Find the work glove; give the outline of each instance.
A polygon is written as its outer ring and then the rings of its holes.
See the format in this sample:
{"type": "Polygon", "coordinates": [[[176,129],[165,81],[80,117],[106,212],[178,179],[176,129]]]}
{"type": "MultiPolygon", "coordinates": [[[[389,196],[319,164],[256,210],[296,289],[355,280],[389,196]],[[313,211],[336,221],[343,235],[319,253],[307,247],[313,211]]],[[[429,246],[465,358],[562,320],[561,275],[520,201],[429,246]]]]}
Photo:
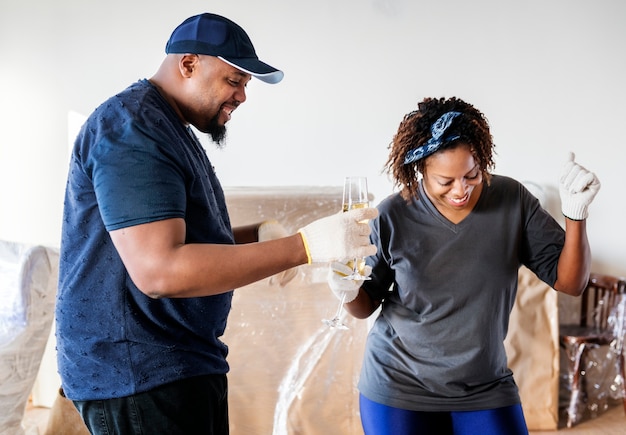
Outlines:
{"type": "Polygon", "coordinates": [[[352,209],[346,212],[342,212],[319,219],[298,230],[302,238],[306,251],[309,264],[328,262],[341,259],[365,257],[376,254],[377,248],[369,242],[370,229],[367,220],[377,218],[378,210],[374,208],[352,209]]]}
{"type": "Polygon", "coordinates": [[[562,212],[564,216],[572,220],[585,220],[588,216],[588,208],[601,187],[601,185],[595,174],[589,171],[575,162],[575,154],[570,151],[568,159],[564,165],[561,173],[559,190],[560,194],[562,212]]]}
{"type": "MultiPolygon", "coordinates": [[[[285,228],[276,220],[267,220],[260,224],[257,230],[258,235],[257,238],[259,242],[278,239],[280,238],[287,237],[289,234],[285,228]]],[[[282,288],[295,278],[298,274],[298,268],[294,267],[278,273],[272,276],[269,281],[270,285],[279,284],[282,288]]]]}
{"type": "MultiPolygon", "coordinates": [[[[364,280],[359,280],[343,279],[352,273],[352,261],[345,264],[342,262],[335,261],[330,264],[327,279],[328,284],[334,295],[340,300],[345,295],[344,303],[348,303],[353,301],[358,296],[359,290],[364,280]]],[[[361,272],[361,274],[367,277],[372,273],[372,268],[366,264],[361,272]]]]}

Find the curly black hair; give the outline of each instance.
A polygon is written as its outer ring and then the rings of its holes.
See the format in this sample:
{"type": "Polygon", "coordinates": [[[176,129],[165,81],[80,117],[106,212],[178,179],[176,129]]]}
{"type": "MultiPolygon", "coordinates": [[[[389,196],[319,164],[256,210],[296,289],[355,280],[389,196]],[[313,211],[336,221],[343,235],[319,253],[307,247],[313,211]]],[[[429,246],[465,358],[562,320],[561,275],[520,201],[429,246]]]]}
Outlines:
{"type": "Polygon", "coordinates": [[[482,171],[485,182],[489,183],[491,177],[490,173],[495,166],[494,158],[495,148],[486,117],[472,105],[456,97],[446,98],[426,98],[418,104],[418,109],[405,115],[399,126],[398,130],[389,146],[390,153],[384,170],[392,177],[395,186],[400,188],[400,193],[405,200],[418,197],[418,175],[423,174],[427,157],[408,164],[404,164],[407,153],[425,144],[431,137],[431,126],[445,113],[452,111],[459,112],[463,114],[455,118],[448,129],[449,133],[454,133],[460,137],[440,149],[451,149],[461,143],[469,144],[470,150],[482,171]]]}

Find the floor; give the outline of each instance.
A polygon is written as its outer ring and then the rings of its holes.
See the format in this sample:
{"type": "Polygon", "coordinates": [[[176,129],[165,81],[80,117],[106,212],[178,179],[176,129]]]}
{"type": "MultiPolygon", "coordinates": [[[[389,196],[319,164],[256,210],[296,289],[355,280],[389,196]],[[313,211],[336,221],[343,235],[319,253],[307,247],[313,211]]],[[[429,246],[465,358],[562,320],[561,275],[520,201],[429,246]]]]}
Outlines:
{"type": "MultiPolygon", "coordinates": [[[[622,406],[613,406],[603,414],[596,418],[582,422],[570,429],[565,428],[554,431],[531,431],[529,435],[547,435],[551,434],[576,435],[622,435],[626,434],[626,415],[622,406]]],[[[33,407],[28,405],[26,415],[24,421],[24,425],[26,429],[26,435],[59,435],[45,433],[46,426],[49,410],[48,408],[33,407]]]]}
{"type": "MultiPolygon", "coordinates": [[[[23,426],[25,429],[25,435],[44,435],[46,431],[46,427],[50,409],[42,407],[33,407],[30,401],[29,401],[23,421],[23,426]]],[[[45,434],[48,435],[56,435],[54,434],[45,434]]]]}
{"type": "Polygon", "coordinates": [[[626,414],[624,408],[621,406],[611,406],[607,411],[596,418],[587,420],[580,423],[569,429],[564,427],[556,431],[531,431],[529,435],[547,435],[551,434],[576,435],[622,435],[626,434],[626,414]]]}

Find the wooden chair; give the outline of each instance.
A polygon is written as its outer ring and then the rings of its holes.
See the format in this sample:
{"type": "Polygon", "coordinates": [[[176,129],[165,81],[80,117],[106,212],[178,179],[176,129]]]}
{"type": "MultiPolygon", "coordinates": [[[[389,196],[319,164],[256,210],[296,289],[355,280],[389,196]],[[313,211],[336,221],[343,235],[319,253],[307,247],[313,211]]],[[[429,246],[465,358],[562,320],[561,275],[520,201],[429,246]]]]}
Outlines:
{"type": "Polygon", "coordinates": [[[567,411],[567,428],[576,423],[577,417],[576,407],[580,396],[583,379],[581,375],[581,362],[587,349],[603,345],[609,345],[616,354],[616,365],[622,377],[621,394],[626,414],[626,390],[624,383],[626,376],[624,364],[624,337],[626,325],[624,314],[626,304],[625,283],[624,279],[608,275],[591,273],[587,287],[581,297],[580,323],[571,325],[560,325],[560,345],[565,351],[568,358],[569,366],[568,376],[570,396],[567,411]]]}

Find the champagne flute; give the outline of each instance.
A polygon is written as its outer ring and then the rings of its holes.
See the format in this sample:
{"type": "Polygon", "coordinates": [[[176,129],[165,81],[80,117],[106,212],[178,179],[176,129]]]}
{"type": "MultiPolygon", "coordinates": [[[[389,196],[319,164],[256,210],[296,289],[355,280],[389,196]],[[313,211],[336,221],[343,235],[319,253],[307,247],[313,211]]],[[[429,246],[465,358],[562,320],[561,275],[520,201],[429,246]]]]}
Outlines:
{"type": "MultiPolygon", "coordinates": [[[[346,177],[344,185],[342,211],[346,212],[353,209],[366,208],[369,206],[368,190],[367,185],[367,178],[359,176],[357,177],[346,177]]],[[[365,266],[365,258],[353,258],[348,264],[353,269],[351,274],[343,278],[347,280],[369,280],[370,278],[362,274],[365,266]]]]}
{"type": "MultiPolygon", "coordinates": [[[[346,212],[353,209],[363,208],[367,208],[369,204],[367,181],[366,177],[346,177],[344,185],[342,207],[342,211],[346,212]]],[[[364,270],[365,264],[365,258],[354,258],[348,262],[348,266],[352,267],[352,272],[348,275],[342,278],[349,280],[369,280],[370,278],[360,273],[364,270]]],[[[331,328],[342,329],[349,329],[341,320],[343,309],[345,302],[346,294],[344,291],[335,315],[332,319],[323,319],[323,322],[331,328]]]]}

